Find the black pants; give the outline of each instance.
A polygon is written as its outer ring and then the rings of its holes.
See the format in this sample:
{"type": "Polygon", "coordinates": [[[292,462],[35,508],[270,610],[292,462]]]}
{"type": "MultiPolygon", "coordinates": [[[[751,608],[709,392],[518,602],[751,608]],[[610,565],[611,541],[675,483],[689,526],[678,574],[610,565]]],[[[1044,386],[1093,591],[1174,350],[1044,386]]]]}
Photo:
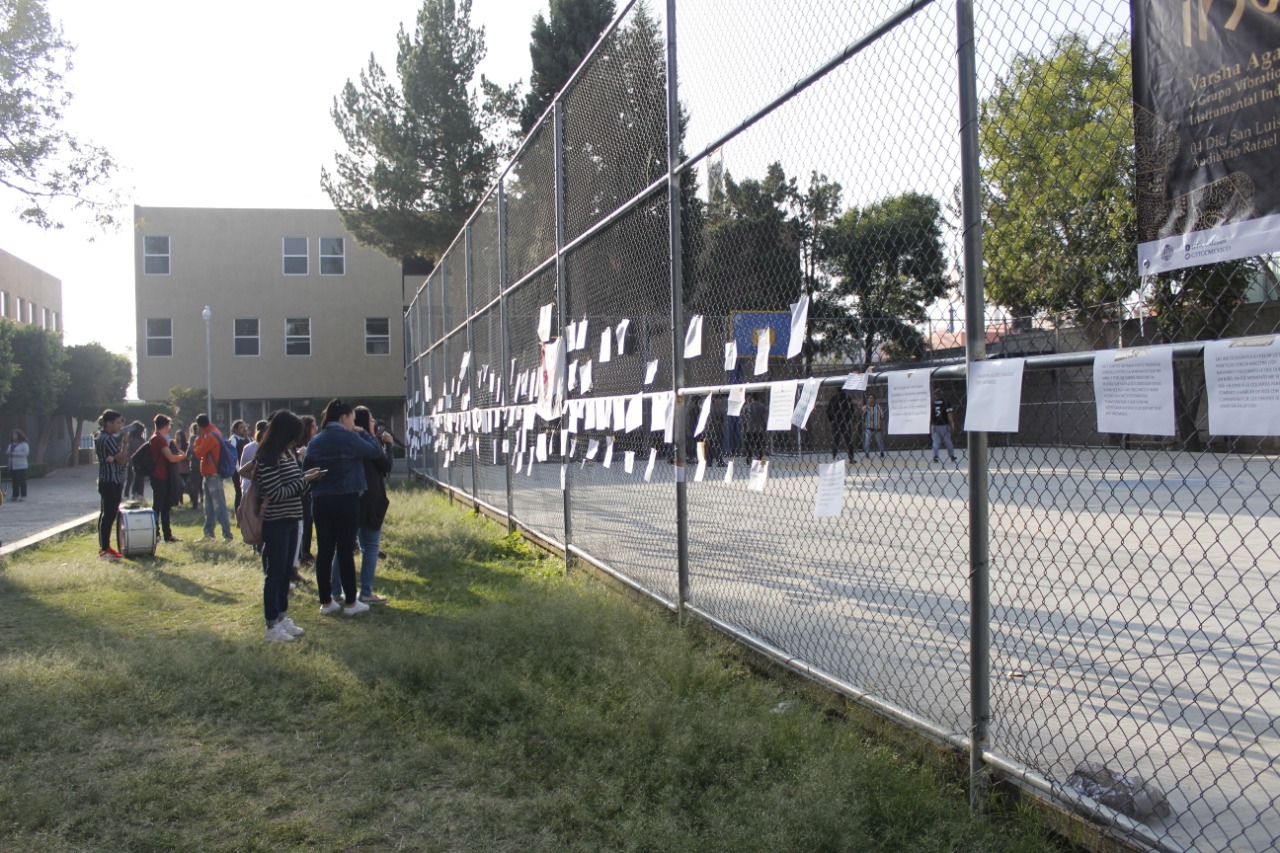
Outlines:
{"type": "Polygon", "coordinates": [[[354,604],[358,592],[354,556],[359,518],[359,493],[352,492],[343,494],[312,496],[312,509],[316,531],[317,549],[315,563],[318,595],[321,604],[328,604],[332,599],[332,586],[331,579],[334,557],[337,556],[343,590],[347,593],[346,605],[354,604]]]}
{"type": "Polygon", "coordinates": [[[167,479],[152,477],[150,478],[153,494],[153,509],[159,514],[163,538],[168,540],[173,538],[171,526],[171,482],[167,479]]]}
{"type": "Polygon", "coordinates": [[[231,513],[233,522],[238,517],[235,511],[239,509],[242,499],[241,480],[238,474],[231,478],[233,482],[234,492],[234,505],[233,512],[231,513]]]}
{"type": "Polygon", "coordinates": [[[833,458],[838,454],[838,444],[843,443],[849,459],[853,459],[855,455],[855,428],[852,423],[837,425],[832,424],[832,454],[833,458]]]}
{"type": "Polygon", "coordinates": [[[97,483],[100,496],[100,513],[98,521],[98,530],[100,550],[108,550],[111,546],[111,533],[118,515],[123,491],[123,483],[101,482],[97,483]]]}
{"type": "Polygon", "coordinates": [[[310,494],[304,494],[302,498],[303,511],[302,536],[300,554],[306,557],[313,557],[312,550],[313,530],[314,526],[312,510],[312,502],[310,494]]]}
{"type": "Polygon", "coordinates": [[[11,469],[12,487],[12,498],[27,497],[27,469],[11,469]]]}

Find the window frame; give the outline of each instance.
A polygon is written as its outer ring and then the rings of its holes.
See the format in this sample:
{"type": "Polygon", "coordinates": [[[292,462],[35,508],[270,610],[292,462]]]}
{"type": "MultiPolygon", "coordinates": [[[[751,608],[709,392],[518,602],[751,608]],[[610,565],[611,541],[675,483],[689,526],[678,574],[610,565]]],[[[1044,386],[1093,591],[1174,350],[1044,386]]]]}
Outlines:
{"type": "Polygon", "coordinates": [[[309,237],[283,236],[281,240],[282,260],[282,275],[293,277],[304,277],[309,275],[309,237]],[[289,240],[301,240],[303,244],[303,251],[301,255],[296,252],[289,252],[287,244],[289,240]],[[303,270],[299,272],[289,270],[289,261],[298,259],[302,259],[303,270]]]}
{"type": "Polygon", "coordinates": [[[171,274],[171,239],[169,235],[143,235],[143,275],[167,276],[171,274]],[[161,253],[148,250],[148,240],[165,239],[165,251],[161,253]],[[150,271],[148,262],[151,258],[164,258],[164,272],[150,271]]]}
{"type": "Polygon", "coordinates": [[[310,317],[291,317],[284,320],[285,341],[285,357],[309,357],[313,354],[311,345],[313,330],[310,317]],[[291,324],[306,322],[306,335],[291,333],[291,324]],[[290,352],[290,347],[303,341],[305,340],[307,351],[303,353],[297,352],[290,352]]]}
{"type": "Polygon", "coordinates": [[[259,317],[235,317],[233,321],[233,356],[238,357],[259,357],[261,353],[261,322],[259,317]],[[253,321],[254,334],[241,334],[239,323],[253,321]],[[240,353],[241,341],[253,341],[253,353],[240,353]]]}
{"type": "Polygon", "coordinates": [[[365,317],[365,356],[390,357],[391,351],[390,317],[365,317]],[[386,329],[385,333],[371,333],[370,328],[370,322],[380,322],[384,324],[386,329]],[[380,341],[385,342],[385,351],[377,352],[370,350],[371,344],[375,344],[380,341]]]}
{"type": "Polygon", "coordinates": [[[319,271],[321,276],[345,276],[345,237],[318,237],[319,259],[319,271]],[[332,261],[336,259],[341,262],[341,270],[337,272],[326,271],[326,261],[332,261]],[[325,241],[335,241],[341,251],[336,254],[325,252],[325,241]]]}
{"type": "Polygon", "coordinates": [[[149,317],[144,319],[145,343],[146,358],[164,358],[173,356],[173,321],[171,317],[165,317],[153,318],[149,317]],[[168,335],[153,334],[151,324],[155,321],[164,321],[168,323],[168,335]],[[156,353],[152,351],[152,341],[167,341],[169,351],[165,353],[156,353]]]}

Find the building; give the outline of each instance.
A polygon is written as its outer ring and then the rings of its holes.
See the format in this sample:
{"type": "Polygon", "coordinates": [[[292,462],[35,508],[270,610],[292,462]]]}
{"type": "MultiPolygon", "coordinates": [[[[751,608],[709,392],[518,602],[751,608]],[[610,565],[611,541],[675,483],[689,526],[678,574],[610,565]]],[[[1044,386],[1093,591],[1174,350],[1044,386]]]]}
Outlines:
{"type": "Polygon", "coordinates": [[[333,397],[369,405],[382,420],[398,419],[403,411],[404,371],[402,323],[404,286],[400,263],[354,242],[334,210],[219,209],[135,207],[135,256],[138,396],[147,401],[166,401],[173,386],[204,388],[210,370],[215,422],[224,427],[238,417],[252,423],[280,407],[314,415],[333,397]],[[209,335],[209,358],[206,354],[206,329],[209,335]]]}
{"type": "Polygon", "coordinates": [[[59,279],[5,251],[0,248],[0,316],[21,324],[32,325],[60,333],[62,329],[62,283],[59,279]]]}

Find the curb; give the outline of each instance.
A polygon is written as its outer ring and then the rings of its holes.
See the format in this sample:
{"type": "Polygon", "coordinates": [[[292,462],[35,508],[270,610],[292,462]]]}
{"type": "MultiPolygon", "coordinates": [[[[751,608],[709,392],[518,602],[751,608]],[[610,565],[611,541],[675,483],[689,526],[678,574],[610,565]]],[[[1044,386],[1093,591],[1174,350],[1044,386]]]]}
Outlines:
{"type": "Polygon", "coordinates": [[[94,512],[44,530],[40,532],[0,547],[0,557],[7,557],[11,555],[40,545],[49,540],[71,533],[80,532],[82,528],[86,528],[96,522],[99,516],[99,512],[94,512]]]}

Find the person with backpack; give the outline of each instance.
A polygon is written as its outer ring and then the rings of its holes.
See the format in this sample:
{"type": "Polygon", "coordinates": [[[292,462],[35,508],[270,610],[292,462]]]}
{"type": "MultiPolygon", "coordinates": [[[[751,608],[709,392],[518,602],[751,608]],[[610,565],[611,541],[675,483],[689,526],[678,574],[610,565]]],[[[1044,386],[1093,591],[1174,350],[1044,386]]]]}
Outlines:
{"type": "Polygon", "coordinates": [[[169,436],[172,420],[164,414],[156,414],[153,420],[154,432],[148,444],[135,455],[133,462],[136,475],[150,477],[153,494],[153,509],[159,516],[164,541],[171,543],[181,541],[172,534],[171,524],[172,488],[173,482],[170,477],[170,464],[175,465],[182,460],[171,448],[169,436]],[[146,455],[150,455],[150,471],[146,470],[146,455]]]}
{"type": "Polygon", "coordinates": [[[264,569],[263,601],[266,629],[264,642],[292,642],[305,632],[288,616],[289,580],[299,537],[303,495],[312,483],[325,475],[323,471],[315,468],[303,473],[291,451],[303,435],[303,423],[294,413],[284,410],[275,413],[270,420],[253,462],[255,467],[252,484],[244,493],[245,500],[256,502],[261,498],[259,507],[242,506],[241,512],[260,511],[263,565],[264,569]]]}
{"type": "Polygon", "coordinates": [[[232,538],[225,494],[224,478],[235,476],[237,464],[234,451],[213,424],[207,414],[201,413],[195,419],[199,430],[199,436],[192,447],[192,454],[200,460],[200,473],[203,479],[205,521],[202,541],[213,541],[216,523],[222,527],[224,541],[231,542],[232,538]]]}
{"type": "Polygon", "coordinates": [[[127,457],[121,434],[124,424],[123,416],[118,412],[107,408],[98,419],[100,430],[94,437],[95,450],[99,465],[97,488],[100,495],[100,512],[98,522],[99,560],[118,561],[124,557],[111,546],[111,532],[118,514],[123,492],[127,457]]]}

